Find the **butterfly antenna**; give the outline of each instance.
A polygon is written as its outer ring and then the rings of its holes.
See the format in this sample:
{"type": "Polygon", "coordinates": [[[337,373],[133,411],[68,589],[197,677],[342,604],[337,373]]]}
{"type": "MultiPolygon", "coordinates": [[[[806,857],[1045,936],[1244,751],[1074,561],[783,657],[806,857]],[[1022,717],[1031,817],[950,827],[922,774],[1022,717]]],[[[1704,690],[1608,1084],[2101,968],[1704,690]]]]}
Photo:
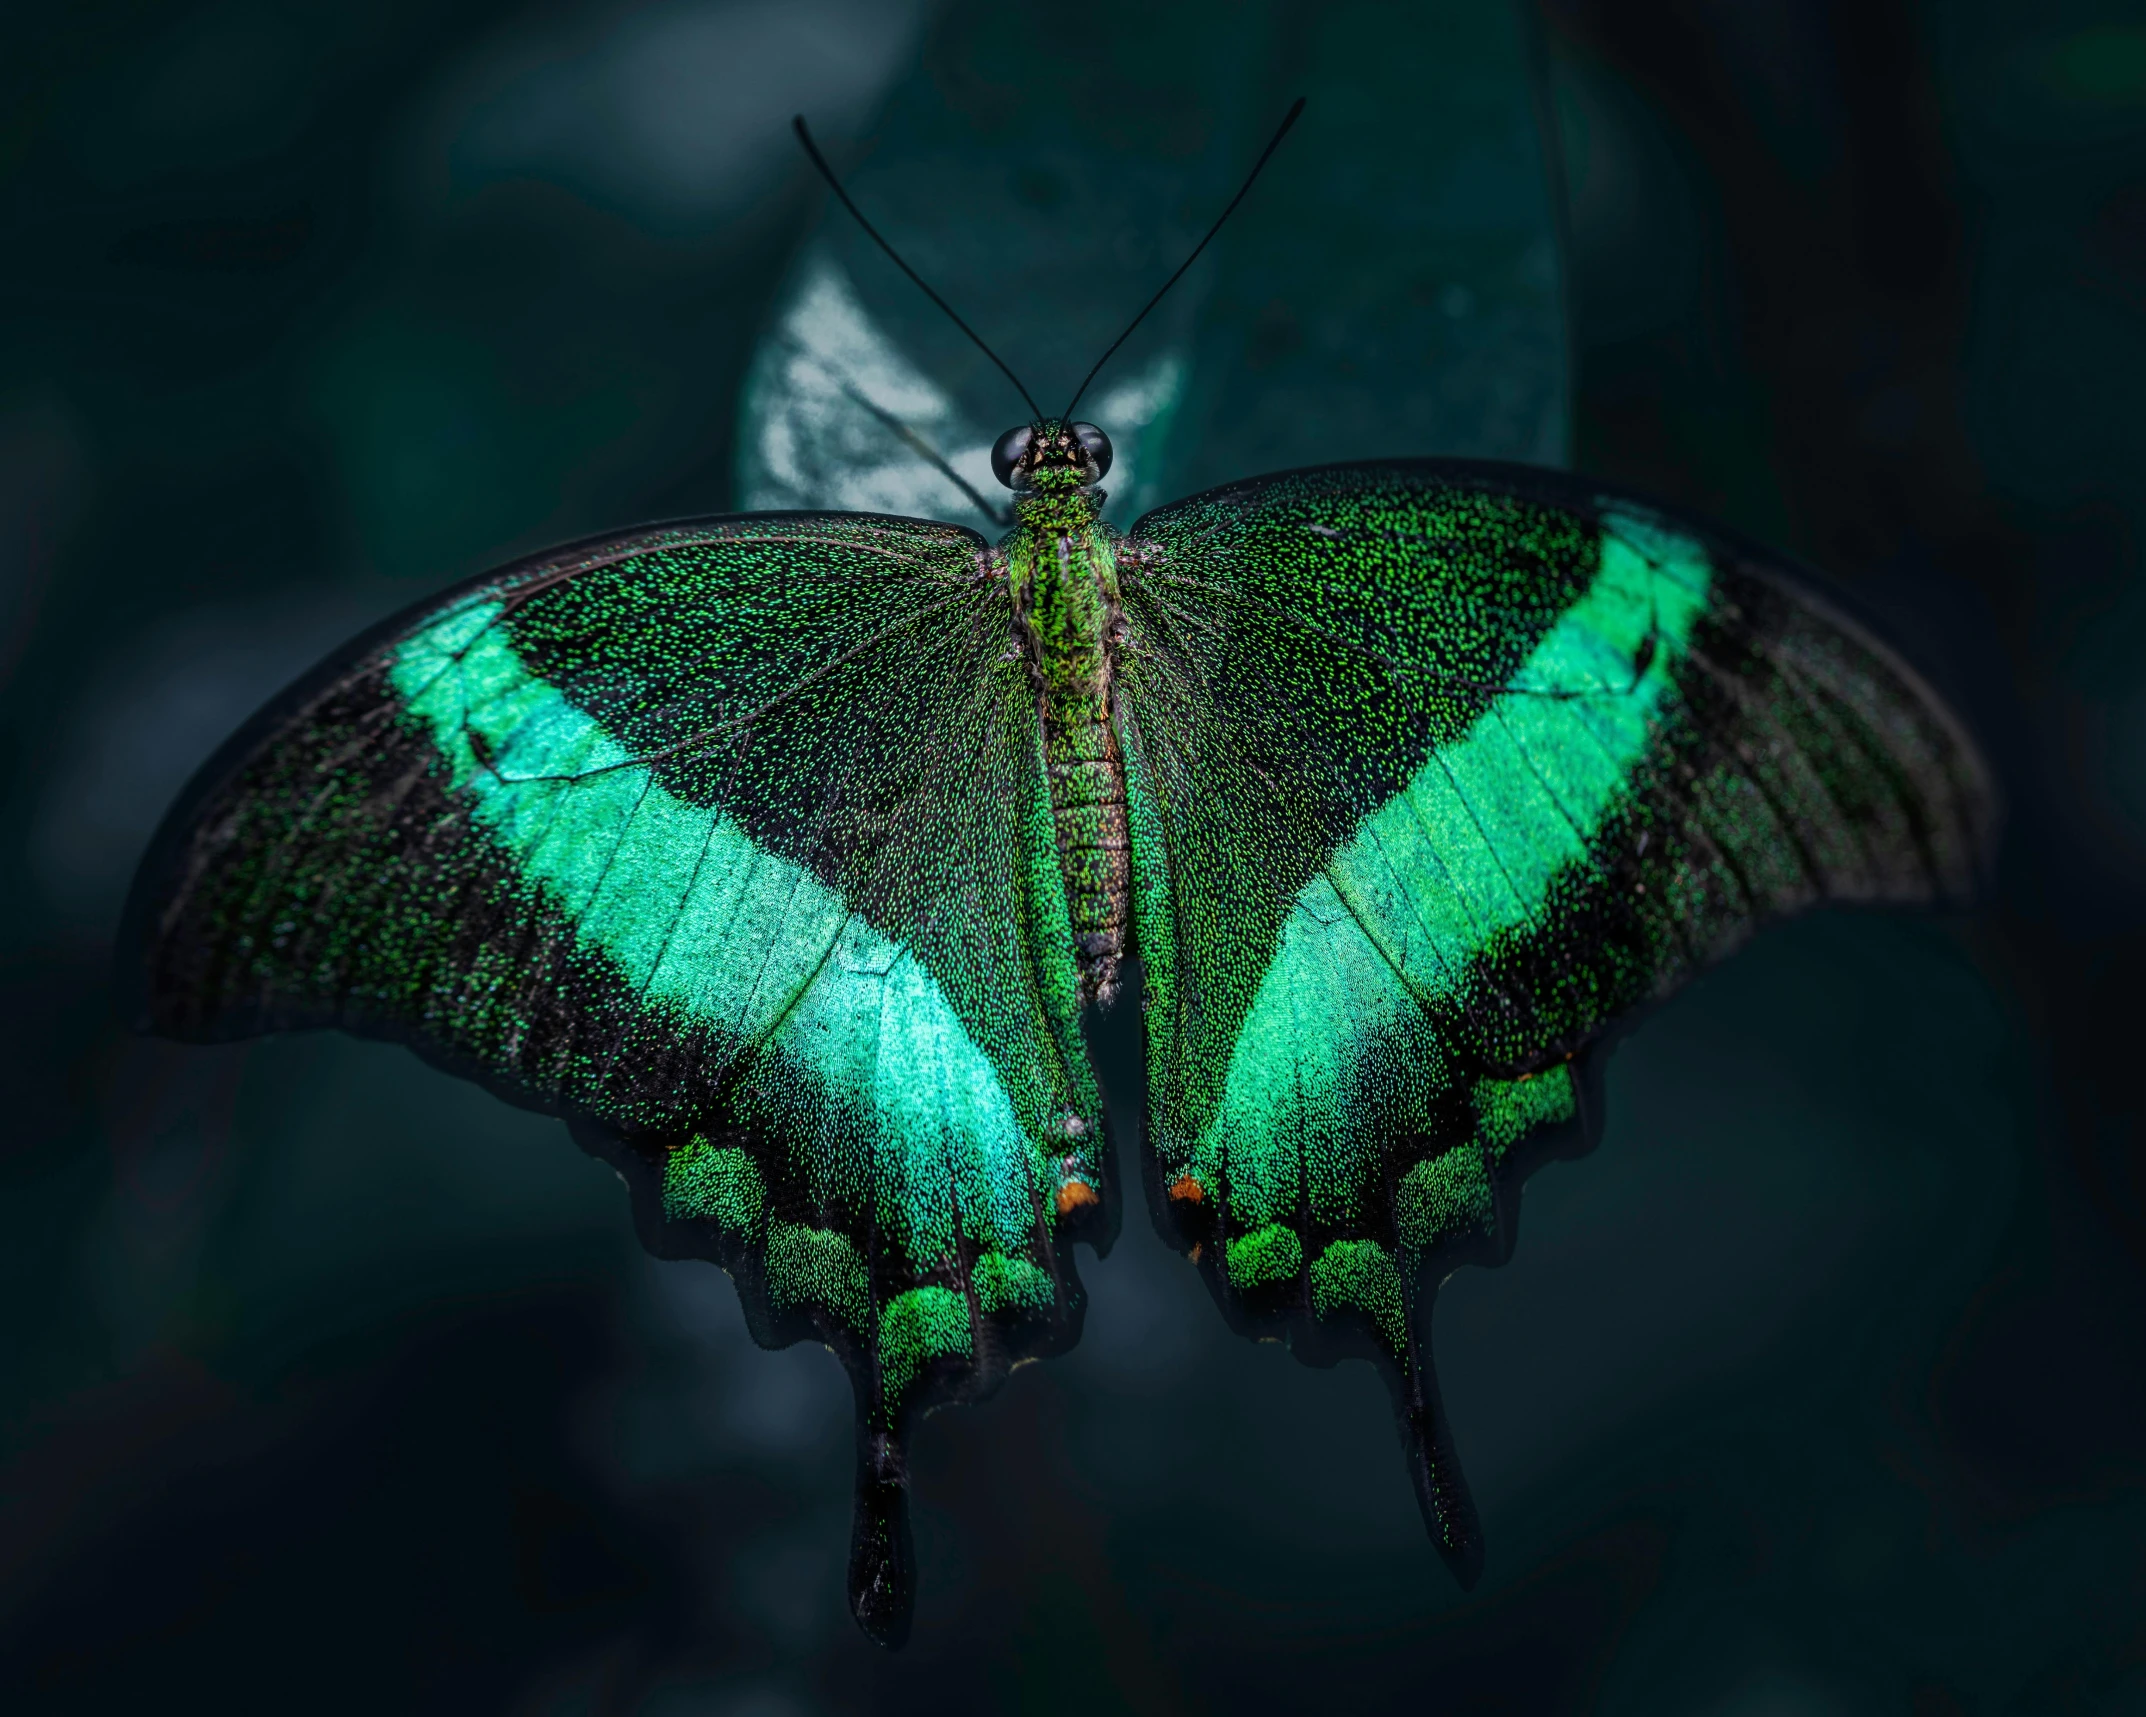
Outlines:
{"type": "Polygon", "coordinates": [[[1185,260],[1105,351],[1082,382],[1062,416],[1068,418],[1099,372],[1119,348],[1193,264],[1243,200],[1267,163],[1295,123],[1305,107],[1305,98],[1299,97],[1291,106],[1276,132],[1250,171],[1239,190],[1185,260]]]}
{"type": "Polygon", "coordinates": [[[1042,422],[1042,415],[1032,396],[1010,368],[954,310],[893,248],[863,215],[840,182],[811,137],[805,118],[800,114],[793,117],[793,128],[807,156],[860,227],[914,284],[996,365],[1021,395],[1031,413],[1031,422],[1042,422]]]}

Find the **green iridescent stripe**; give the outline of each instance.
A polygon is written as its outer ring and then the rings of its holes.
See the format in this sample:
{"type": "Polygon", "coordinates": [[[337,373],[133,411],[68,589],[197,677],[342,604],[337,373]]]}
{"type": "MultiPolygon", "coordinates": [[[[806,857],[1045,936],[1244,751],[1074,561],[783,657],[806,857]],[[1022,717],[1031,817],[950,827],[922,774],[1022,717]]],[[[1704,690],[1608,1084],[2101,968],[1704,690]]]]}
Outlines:
{"type": "MultiPolygon", "coordinates": [[[[1208,1187],[1222,1186],[1225,1154],[1232,1219],[1250,1228],[1294,1217],[1301,1192],[1324,1223],[1352,1220],[1364,1196],[1352,1101],[1358,1072],[1428,1006],[1462,1006],[1474,962],[1501,937],[1533,923],[1561,873],[1589,863],[1587,842],[1619,806],[1712,586],[1704,547],[1634,515],[1605,518],[1597,574],[1463,738],[1437,752],[1302,888],[1233,1049],[1219,1107],[1200,1132],[1187,1166],[1208,1187]],[[1651,634],[1652,658],[1636,669],[1651,634]]],[[[1413,1079],[1427,1093],[1447,1083],[1445,1070],[1427,1063],[1392,1073],[1397,1085],[1413,1079]]]]}
{"type": "Polygon", "coordinates": [[[1031,1188],[1056,1186],[995,1069],[964,1028],[936,981],[905,948],[871,928],[810,872],[760,849],[728,814],[678,799],[593,718],[528,669],[498,621],[503,605],[492,601],[449,612],[400,645],[389,678],[449,763],[454,788],[469,793],[479,823],[641,995],[643,1008],[711,1027],[724,1054],[760,1053],[730,1119],[773,1136],[813,1136],[827,1100],[862,1097],[876,1124],[877,1141],[862,1139],[837,1157],[808,1152],[801,1166],[820,1198],[872,1209],[918,1264],[953,1255],[958,1238],[1012,1252],[1033,1244],[1038,1211],[1031,1188]]]}

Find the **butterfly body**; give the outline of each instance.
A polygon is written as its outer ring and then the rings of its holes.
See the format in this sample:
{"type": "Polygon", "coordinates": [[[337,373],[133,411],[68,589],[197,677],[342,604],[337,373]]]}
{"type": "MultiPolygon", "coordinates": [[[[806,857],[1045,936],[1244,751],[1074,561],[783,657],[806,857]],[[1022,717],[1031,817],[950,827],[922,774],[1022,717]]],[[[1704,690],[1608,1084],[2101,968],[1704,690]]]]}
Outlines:
{"type": "Polygon", "coordinates": [[[1007,474],[1015,485],[1014,528],[999,546],[1010,584],[1017,634],[1036,687],[1043,756],[1083,1005],[1108,1002],[1115,996],[1130,923],[1127,805],[1123,758],[1111,715],[1116,655],[1126,633],[1116,570],[1121,539],[1101,520],[1100,462],[1065,423],[1049,421],[1032,425],[1024,453],[1007,474]]]}

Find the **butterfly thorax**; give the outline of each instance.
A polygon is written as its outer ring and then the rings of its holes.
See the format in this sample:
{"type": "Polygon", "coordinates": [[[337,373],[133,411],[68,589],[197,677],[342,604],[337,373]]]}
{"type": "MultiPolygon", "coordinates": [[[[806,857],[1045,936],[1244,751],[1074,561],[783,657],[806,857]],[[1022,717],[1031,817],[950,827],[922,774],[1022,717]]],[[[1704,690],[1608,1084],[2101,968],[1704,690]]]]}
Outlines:
{"type": "Polygon", "coordinates": [[[1110,1000],[1127,938],[1129,884],[1127,817],[1123,766],[1111,718],[1113,652],[1123,629],[1115,567],[1116,535],[1098,517],[1104,493],[1074,471],[1042,469],[1014,499],[1015,528],[1003,542],[1020,639],[1036,690],[1047,777],[1083,1003],[1110,1000]]]}

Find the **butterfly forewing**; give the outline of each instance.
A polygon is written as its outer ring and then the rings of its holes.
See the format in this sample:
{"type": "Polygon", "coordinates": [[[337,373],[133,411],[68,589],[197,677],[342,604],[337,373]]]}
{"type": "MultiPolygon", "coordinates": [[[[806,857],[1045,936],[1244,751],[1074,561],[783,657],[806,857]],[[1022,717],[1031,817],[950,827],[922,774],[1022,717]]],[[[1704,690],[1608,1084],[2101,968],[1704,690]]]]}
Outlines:
{"type": "Polygon", "coordinates": [[[1465,1574],[1475,1539],[1418,1346],[1427,1262],[1505,1248],[1522,1139],[1580,1125],[1573,1057],[1617,1018],[1731,948],[1759,921],[1819,900],[1923,900],[1965,891],[1987,834],[1988,791],[1975,753],[1930,694],[1889,654],[1761,559],[1715,535],[1554,473],[1430,462],[1330,468],[1237,484],[1152,513],[1134,525],[1120,563],[1128,637],[1120,659],[1118,715],[1129,772],[1135,924],[1149,979],[1150,1163],[1157,1205],[1239,1325],[1283,1332],[1315,1356],[1366,1344],[1392,1361],[1432,1531],[1465,1574]]]}

